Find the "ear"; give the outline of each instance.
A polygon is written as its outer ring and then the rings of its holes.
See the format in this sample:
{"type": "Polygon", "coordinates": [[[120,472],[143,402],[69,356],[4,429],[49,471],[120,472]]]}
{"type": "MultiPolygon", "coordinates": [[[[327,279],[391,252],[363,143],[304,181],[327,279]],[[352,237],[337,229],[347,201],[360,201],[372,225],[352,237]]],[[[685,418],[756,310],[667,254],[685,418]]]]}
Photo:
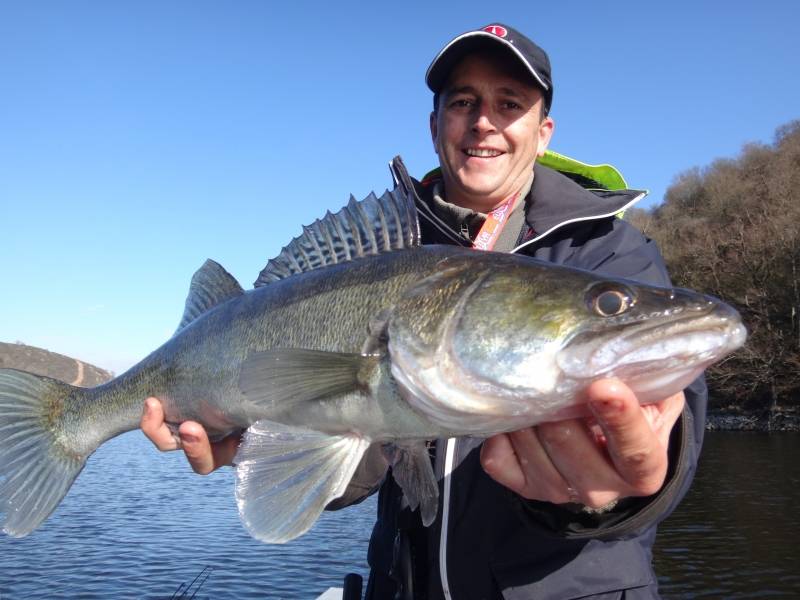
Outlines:
{"type": "Polygon", "coordinates": [[[438,148],[437,144],[438,136],[437,113],[436,110],[430,113],[429,124],[431,135],[432,142],[434,147],[434,152],[438,153],[438,148]]]}
{"type": "Polygon", "coordinates": [[[538,142],[537,155],[539,157],[543,156],[548,146],[553,134],[555,125],[554,120],[548,116],[541,121],[537,131],[538,142]]]}

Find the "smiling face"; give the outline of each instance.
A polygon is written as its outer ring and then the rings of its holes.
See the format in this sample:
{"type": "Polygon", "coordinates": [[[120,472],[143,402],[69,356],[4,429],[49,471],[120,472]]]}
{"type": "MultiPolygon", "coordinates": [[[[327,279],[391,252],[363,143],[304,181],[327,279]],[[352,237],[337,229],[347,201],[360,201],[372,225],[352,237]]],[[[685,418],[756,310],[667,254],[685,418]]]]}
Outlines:
{"type": "Polygon", "coordinates": [[[521,189],[530,176],[535,158],[543,154],[550,140],[554,124],[551,118],[542,116],[542,92],[532,82],[531,77],[503,54],[474,54],[466,57],[455,67],[440,94],[438,109],[431,114],[430,125],[435,150],[438,154],[448,202],[486,213],[521,189]]]}

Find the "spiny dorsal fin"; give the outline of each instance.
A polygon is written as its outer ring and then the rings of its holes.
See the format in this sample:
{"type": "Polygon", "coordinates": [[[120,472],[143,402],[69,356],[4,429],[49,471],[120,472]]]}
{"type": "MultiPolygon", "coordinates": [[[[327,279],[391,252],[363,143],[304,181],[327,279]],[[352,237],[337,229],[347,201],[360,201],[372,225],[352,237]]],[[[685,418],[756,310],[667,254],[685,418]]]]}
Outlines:
{"type": "Polygon", "coordinates": [[[232,298],[242,295],[244,291],[234,277],[215,261],[208,259],[198,271],[193,275],[190,285],[190,289],[186,301],[184,313],[176,333],[193,321],[199,316],[214,307],[232,298]]]}
{"type": "Polygon", "coordinates": [[[254,285],[258,287],[283,279],[295,274],[369,255],[418,246],[420,237],[416,209],[413,198],[404,189],[402,185],[391,191],[387,191],[379,198],[372,193],[360,202],[351,196],[348,205],[335,214],[327,213],[325,217],[304,228],[303,234],[292,240],[261,272],[254,285]]]}

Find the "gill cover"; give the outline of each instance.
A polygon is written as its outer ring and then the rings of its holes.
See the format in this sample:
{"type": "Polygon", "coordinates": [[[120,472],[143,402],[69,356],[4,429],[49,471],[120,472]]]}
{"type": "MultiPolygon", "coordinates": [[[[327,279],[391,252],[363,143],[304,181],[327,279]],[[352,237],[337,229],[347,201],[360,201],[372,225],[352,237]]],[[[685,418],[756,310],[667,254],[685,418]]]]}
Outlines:
{"type": "Polygon", "coordinates": [[[583,292],[591,277],[584,272],[558,268],[529,258],[465,250],[463,254],[442,261],[438,271],[410,289],[395,306],[388,327],[389,349],[392,359],[392,372],[408,402],[439,425],[469,432],[500,430],[514,421],[535,418],[556,386],[558,373],[555,357],[564,340],[587,320],[588,310],[583,300],[583,292]]]}

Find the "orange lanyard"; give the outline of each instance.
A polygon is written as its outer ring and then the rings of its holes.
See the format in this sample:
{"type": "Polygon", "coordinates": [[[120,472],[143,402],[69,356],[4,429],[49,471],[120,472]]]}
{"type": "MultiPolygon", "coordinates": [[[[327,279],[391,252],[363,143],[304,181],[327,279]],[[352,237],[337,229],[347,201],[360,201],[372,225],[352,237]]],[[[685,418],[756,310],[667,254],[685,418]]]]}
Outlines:
{"type": "Polygon", "coordinates": [[[475,239],[473,246],[474,249],[483,250],[492,250],[515,205],[520,192],[517,192],[506,201],[489,212],[485,221],[475,239]]]}

